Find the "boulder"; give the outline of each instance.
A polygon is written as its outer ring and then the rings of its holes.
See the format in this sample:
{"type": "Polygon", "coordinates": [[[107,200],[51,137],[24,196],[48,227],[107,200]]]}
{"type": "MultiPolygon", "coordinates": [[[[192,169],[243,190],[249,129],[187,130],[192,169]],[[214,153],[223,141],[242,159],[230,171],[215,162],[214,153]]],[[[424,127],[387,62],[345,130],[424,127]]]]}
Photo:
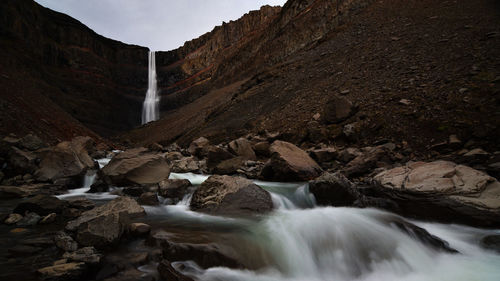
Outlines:
{"type": "Polygon", "coordinates": [[[187,192],[189,187],[191,186],[191,182],[189,180],[185,179],[168,179],[159,183],[159,187],[158,192],[160,196],[168,198],[175,198],[179,199],[179,200],[183,198],[187,192]]]}
{"type": "Polygon", "coordinates": [[[239,138],[230,142],[228,145],[229,149],[230,152],[246,160],[256,160],[256,156],[251,144],[247,139],[243,138],[239,138]]]}
{"type": "Polygon", "coordinates": [[[347,164],[343,170],[346,176],[350,177],[355,176],[360,176],[371,172],[378,165],[384,163],[388,166],[390,161],[390,151],[384,146],[378,146],[376,147],[370,147],[364,148],[360,154],[350,161],[347,164]]]}
{"type": "Polygon", "coordinates": [[[162,154],[148,152],[146,148],[135,148],[120,153],[113,157],[112,160],[100,171],[105,182],[111,185],[120,186],[135,185],[154,184],[168,178],[170,174],[170,168],[162,154]]]}
{"type": "Polygon", "coordinates": [[[207,167],[210,169],[215,167],[220,163],[225,160],[230,159],[234,157],[235,156],[223,148],[216,146],[210,146],[206,148],[207,156],[207,167]]]}
{"type": "Polygon", "coordinates": [[[50,192],[53,186],[45,184],[29,184],[31,185],[13,186],[0,186],[0,199],[4,199],[23,198],[31,196],[36,194],[46,192],[44,191],[50,192]]]}
{"type": "Polygon", "coordinates": [[[241,157],[236,157],[234,158],[228,159],[221,162],[215,167],[212,169],[212,173],[222,175],[227,175],[234,174],[245,165],[245,159],[241,157]]]}
{"type": "Polygon", "coordinates": [[[322,170],[319,166],[305,151],[290,143],[282,141],[274,141],[270,149],[271,153],[271,158],[266,164],[261,173],[262,177],[269,180],[284,181],[303,181],[313,179],[319,176],[322,170]]]}
{"type": "Polygon", "coordinates": [[[253,146],[253,149],[257,156],[264,157],[269,157],[270,155],[270,143],[266,141],[262,141],[257,143],[253,146]]]}
{"type": "Polygon", "coordinates": [[[15,224],[18,225],[16,226],[23,227],[32,226],[37,224],[41,219],[41,218],[37,213],[31,212],[27,212],[23,218],[15,224]]]}
{"type": "Polygon", "coordinates": [[[8,169],[11,173],[15,174],[19,174],[34,173],[37,168],[36,162],[37,156],[34,152],[24,151],[16,147],[11,147],[9,152],[8,159],[8,165],[9,163],[8,169]]]}
{"type": "Polygon", "coordinates": [[[406,165],[382,172],[375,176],[376,190],[380,196],[392,199],[398,204],[403,214],[426,219],[434,219],[447,222],[465,223],[477,226],[485,226],[489,227],[500,226],[500,183],[495,179],[482,172],[466,166],[447,161],[435,161],[433,162],[410,162],[406,165]]]}
{"type": "Polygon", "coordinates": [[[19,146],[24,149],[26,149],[30,151],[34,151],[43,148],[47,147],[47,144],[43,141],[37,136],[30,134],[28,134],[19,140],[19,146]]]}
{"type": "Polygon", "coordinates": [[[342,206],[353,206],[355,201],[359,200],[362,196],[357,190],[355,185],[339,172],[334,173],[325,172],[321,176],[314,180],[309,182],[309,191],[315,196],[316,202],[320,205],[325,205],[341,207],[342,206]]]}
{"type": "Polygon", "coordinates": [[[199,139],[193,140],[187,150],[191,155],[200,157],[203,156],[203,152],[204,148],[210,144],[209,140],[203,137],[200,137],[199,139]]]}
{"type": "Polygon", "coordinates": [[[75,251],[69,252],[64,253],[63,256],[65,259],[76,262],[83,262],[91,264],[95,264],[99,263],[102,256],[102,255],[98,254],[95,248],[93,247],[85,247],[75,251]]]}
{"type": "Polygon", "coordinates": [[[76,241],[70,236],[66,233],[62,231],[59,231],[54,237],[54,242],[57,248],[58,248],[66,252],[76,251],[78,249],[78,245],[76,241]]]}
{"type": "Polygon", "coordinates": [[[341,122],[345,120],[355,113],[355,106],[346,98],[341,96],[333,95],[327,102],[324,107],[321,116],[324,123],[328,124],[337,123],[341,122]]]}
{"type": "Polygon", "coordinates": [[[85,174],[87,170],[95,167],[95,163],[89,155],[89,151],[92,151],[94,146],[94,141],[89,137],[77,137],[70,141],[62,142],[53,147],[48,148],[40,152],[41,160],[39,167],[35,174],[36,178],[41,181],[51,181],[53,182],[60,178],[77,177],[79,181],[85,174]]]}
{"type": "Polygon", "coordinates": [[[260,213],[272,211],[273,205],[270,194],[249,180],[241,177],[221,176],[211,176],[204,182],[200,186],[194,193],[190,205],[192,210],[204,212],[219,215],[234,215],[260,213]]]}
{"type": "Polygon", "coordinates": [[[337,157],[338,153],[337,149],[333,147],[327,147],[325,148],[315,149],[310,151],[309,153],[312,158],[319,163],[323,163],[330,162],[334,161],[337,157]]]}
{"type": "Polygon", "coordinates": [[[18,204],[14,211],[16,213],[24,215],[28,211],[37,213],[37,214],[45,216],[51,213],[61,214],[65,207],[68,206],[68,202],[64,201],[52,196],[42,195],[37,195],[24,201],[18,204]]]}
{"type": "Polygon", "coordinates": [[[129,219],[145,215],[144,209],[134,200],[128,197],[120,197],[103,205],[83,213],[75,220],[68,222],[66,229],[70,231],[76,231],[76,241],[82,245],[87,246],[103,247],[114,243],[119,240],[127,226],[129,219]]]}
{"type": "Polygon", "coordinates": [[[181,173],[196,172],[200,170],[200,163],[193,157],[186,157],[179,160],[173,161],[172,166],[172,172],[179,173],[181,173]]]}
{"type": "Polygon", "coordinates": [[[158,198],[156,193],[151,192],[148,192],[141,194],[139,198],[138,199],[138,203],[142,205],[145,205],[154,206],[159,204],[158,198]]]}

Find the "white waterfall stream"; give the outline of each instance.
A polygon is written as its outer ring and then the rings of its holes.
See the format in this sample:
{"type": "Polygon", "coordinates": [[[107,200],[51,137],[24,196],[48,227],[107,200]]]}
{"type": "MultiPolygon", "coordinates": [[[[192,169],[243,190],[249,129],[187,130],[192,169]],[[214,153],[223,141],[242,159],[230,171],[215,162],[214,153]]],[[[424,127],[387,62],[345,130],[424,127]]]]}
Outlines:
{"type": "Polygon", "coordinates": [[[145,99],[143,104],[142,117],[142,124],[145,124],[149,122],[154,121],[159,119],[159,105],[160,97],[158,96],[157,85],[156,64],[155,55],[155,51],[150,51],[148,57],[148,88],[145,99]]]}

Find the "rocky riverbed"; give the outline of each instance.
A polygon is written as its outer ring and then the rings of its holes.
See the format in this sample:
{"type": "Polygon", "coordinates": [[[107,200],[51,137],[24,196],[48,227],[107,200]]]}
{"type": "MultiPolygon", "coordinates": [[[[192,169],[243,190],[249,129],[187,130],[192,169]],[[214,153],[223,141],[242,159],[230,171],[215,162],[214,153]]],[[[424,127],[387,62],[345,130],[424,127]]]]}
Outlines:
{"type": "Polygon", "coordinates": [[[79,137],[50,147],[32,134],[21,138],[10,136],[1,140],[2,183],[0,187],[2,222],[1,265],[3,278],[33,280],[321,280],[335,276],[340,280],[375,280],[381,276],[391,279],[442,279],[439,272],[424,270],[425,264],[437,262],[445,267],[461,265],[470,278],[493,281],[497,271],[500,231],[500,185],[495,177],[499,173],[494,162],[498,155],[472,147],[465,147],[453,137],[439,148],[442,153],[434,159],[416,159],[404,144],[380,143],[370,147],[338,147],[321,145],[301,148],[280,140],[277,134],[250,135],[227,143],[212,144],[205,138],[195,139],[186,149],[174,144],[166,147],[156,144],[143,148],[116,150],[95,144],[91,138],[79,137]],[[477,259],[475,265],[484,268],[480,273],[466,260],[477,259]]]}

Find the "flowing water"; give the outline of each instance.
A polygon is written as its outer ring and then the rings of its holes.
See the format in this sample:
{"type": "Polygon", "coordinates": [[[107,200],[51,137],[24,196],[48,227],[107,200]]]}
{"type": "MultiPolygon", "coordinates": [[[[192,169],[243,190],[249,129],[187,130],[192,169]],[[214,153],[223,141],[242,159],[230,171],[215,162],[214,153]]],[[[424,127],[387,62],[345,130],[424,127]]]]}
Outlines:
{"type": "MultiPolygon", "coordinates": [[[[291,280],[354,280],[358,281],[393,280],[454,280],[476,280],[487,281],[500,280],[500,254],[480,247],[479,241],[487,235],[500,234],[500,230],[486,230],[463,226],[410,221],[448,242],[450,247],[459,250],[459,255],[439,251],[404,233],[391,222],[403,218],[391,213],[375,209],[317,207],[306,183],[283,183],[256,181],[254,182],[271,193],[276,210],[266,215],[245,218],[213,216],[190,211],[189,204],[192,192],[176,205],[144,206],[148,216],[140,220],[152,225],[155,231],[164,231],[174,242],[201,243],[216,243],[223,253],[237,260],[247,269],[235,269],[224,267],[202,268],[192,260],[173,262],[174,268],[197,280],[274,280],[278,281],[291,280]]],[[[197,186],[209,176],[203,175],[171,173],[170,178],[187,179],[197,186]]],[[[147,274],[155,274],[156,263],[137,268],[147,274]]],[[[110,199],[108,193],[93,196],[110,199]]],[[[133,248],[141,247],[134,243],[133,248]]]]}
{"type": "Polygon", "coordinates": [[[155,52],[150,50],[148,57],[148,88],[145,99],[143,103],[142,120],[142,124],[145,124],[149,122],[154,121],[159,119],[159,105],[160,97],[158,96],[157,85],[156,67],[155,56],[155,52]]]}

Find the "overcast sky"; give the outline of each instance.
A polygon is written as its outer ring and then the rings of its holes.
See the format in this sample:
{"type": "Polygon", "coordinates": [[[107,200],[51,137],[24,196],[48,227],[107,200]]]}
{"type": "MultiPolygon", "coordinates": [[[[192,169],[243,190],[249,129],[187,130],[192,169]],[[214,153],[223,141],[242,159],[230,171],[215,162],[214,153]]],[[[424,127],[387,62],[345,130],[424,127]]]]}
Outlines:
{"type": "Polygon", "coordinates": [[[224,21],[236,20],[248,11],[258,9],[263,5],[283,5],[287,0],[34,0],[44,6],[69,15],[77,19],[101,35],[124,42],[148,47],[152,50],[170,50],[182,46],[184,42],[195,38],[211,30],[224,21]]]}

